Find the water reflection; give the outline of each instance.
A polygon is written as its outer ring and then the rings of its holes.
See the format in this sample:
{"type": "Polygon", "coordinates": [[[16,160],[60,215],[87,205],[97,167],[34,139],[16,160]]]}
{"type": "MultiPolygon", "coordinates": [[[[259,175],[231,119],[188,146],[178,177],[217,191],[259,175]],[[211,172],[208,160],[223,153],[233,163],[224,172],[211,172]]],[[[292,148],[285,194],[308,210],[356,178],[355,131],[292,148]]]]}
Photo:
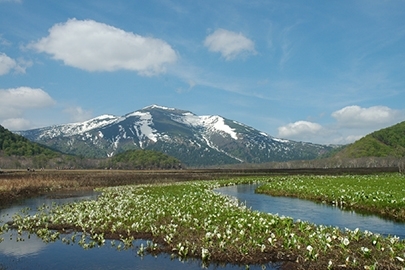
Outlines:
{"type": "Polygon", "coordinates": [[[13,232],[13,237],[11,238],[7,235],[3,236],[4,240],[0,245],[0,253],[6,256],[15,258],[19,259],[23,257],[30,256],[34,256],[42,251],[46,246],[46,245],[42,240],[35,236],[28,236],[28,233],[24,232],[21,237],[24,241],[17,241],[16,233],[13,232]]]}
{"type": "Polygon", "coordinates": [[[349,211],[343,211],[336,207],[323,204],[318,204],[313,202],[295,198],[281,197],[277,197],[261,194],[256,194],[254,192],[258,185],[254,184],[252,185],[241,185],[225,187],[216,189],[220,193],[238,198],[242,202],[246,203],[247,206],[254,210],[287,216],[309,222],[321,225],[336,226],[342,229],[347,228],[353,230],[357,228],[362,230],[366,230],[384,235],[395,235],[401,238],[405,238],[405,224],[386,220],[372,215],[364,215],[349,211]]]}
{"type": "MultiPolygon", "coordinates": [[[[172,269],[186,270],[209,269],[223,269],[227,270],[238,269],[245,269],[245,266],[231,265],[223,265],[211,264],[207,266],[203,265],[201,260],[193,259],[182,261],[176,258],[172,259],[170,254],[162,254],[156,257],[148,254],[142,257],[138,256],[137,252],[138,248],[142,243],[146,246],[146,241],[140,240],[134,241],[134,247],[126,250],[117,250],[117,244],[113,247],[108,239],[103,246],[85,250],[76,243],[66,244],[60,240],[50,243],[45,243],[35,235],[29,235],[25,232],[21,237],[25,241],[17,241],[18,236],[16,231],[12,231],[1,236],[5,240],[0,243],[0,269],[65,269],[69,270],[74,269],[140,269],[144,270],[155,269],[171,270],[172,269]],[[12,239],[9,238],[10,234],[12,234],[12,239]]],[[[7,207],[0,210],[0,220],[4,222],[12,220],[12,215],[22,210],[30,214],[34,214],[38,208],[44,205],[62,204],[82,200],[95,199],[99,193],[89,192],[78,194],[69,194],[74,197],[64,198],[58,194],[39,198],[29,199],[7,207]]],[[[259,265],[253,265],[249,268],[255,270],[264,269],[277,269],[277,264],[268,264],[263,266],[259,265]]],[[[65,236],[60,236],[69,238],[69,235],[65,236]]]]}

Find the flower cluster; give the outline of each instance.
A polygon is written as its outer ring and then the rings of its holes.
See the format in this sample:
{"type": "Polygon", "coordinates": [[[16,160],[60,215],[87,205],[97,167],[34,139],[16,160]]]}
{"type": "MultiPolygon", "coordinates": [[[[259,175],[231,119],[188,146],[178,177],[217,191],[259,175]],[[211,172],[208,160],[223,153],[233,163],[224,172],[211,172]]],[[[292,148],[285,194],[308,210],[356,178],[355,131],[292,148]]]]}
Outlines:
{"type": "MultiPolygon", "coordinates": [[[[318,263],[321,268],[331,268],[335,265],[345,265],[350,268],[356,267],[360,262],[366,266],[387,263],[404,267],[405,253],[405,242],[395,237],[385,238],[370,232],[343,230],[333,227],[317,225],[302,221],[296,221],[288,217],[253,211],[233,198],[218,194],[212,190],[223,185],[237,184],[246,182],[265,181],[263,178],[237,179],[219,181],[205,181],[171,184],[114,187],[102,189],[102,195],[96,200],[79,202],[41,210],[33,216],[15,215],[13,219],[13,226],[19,233],[24,230],[35,233],[47,241],[61,240],[67,243],[76,242],[86,249],[105,244],[105,238],[114,237],[120,239],[117,249],[130,247],[136,238],[149,236],[153,241],[138,249],[139,256],[147,252],[166,251],[180,258],[197,257],[206,262],[211,260],[245,264],[254,263],[262,263],[272,260],[294,260],[298,263],[309,261],[318,263]],[[60,233],[76,231],[70,239],[60,233]]],[[[114,240],[110,245],[116,245],[114,240]]]]}

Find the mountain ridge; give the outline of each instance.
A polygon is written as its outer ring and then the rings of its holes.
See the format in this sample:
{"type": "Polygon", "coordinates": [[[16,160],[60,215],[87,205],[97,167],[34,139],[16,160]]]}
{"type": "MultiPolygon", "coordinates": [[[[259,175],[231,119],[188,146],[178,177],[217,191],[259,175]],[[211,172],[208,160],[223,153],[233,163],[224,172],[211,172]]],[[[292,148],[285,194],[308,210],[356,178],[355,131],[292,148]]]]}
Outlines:
{"type": "Polygon", "coordinates": [[[107,114],[99,116],[84,122],[53,126],[19,132],[17,133],[33,141],[40,143],[67,153],[96,158],[109,157],[126,150],[135,149],[142,149],[157,150],[177,158],[189,166],[199,166],[228,164],[248,162],[255,163],[274,161],[284,161],[298,159],[314,159],[324,153],[331,151],[334,147],[330,146],[287,140],[273,137],[268,134],[236,121],[217,115],[197,115],[189,111],[161,106],[154,104],[121,116],[107,114]]]}

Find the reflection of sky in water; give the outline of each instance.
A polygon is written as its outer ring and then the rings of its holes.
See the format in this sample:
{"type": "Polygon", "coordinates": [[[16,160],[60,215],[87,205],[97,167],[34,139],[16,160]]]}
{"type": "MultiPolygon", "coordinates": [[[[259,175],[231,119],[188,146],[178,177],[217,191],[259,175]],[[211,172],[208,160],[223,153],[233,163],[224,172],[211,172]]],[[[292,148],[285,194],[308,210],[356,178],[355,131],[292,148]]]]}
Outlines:
{"type": "MultiPolygon", "coordinates": [[[[139,240],[134,242],[135,247],[127,250],[118,251],[115,247],[111,247],[110,241],[106,241],[106,245],[87,250],[82,249],[78,244],[68,245],[59,241],[47,244],[44,249],[42,249],[40,253],[18,258],[10,256],[6,256],[0,253],[0,270],[2,266],[6,269],[43,269],[41,270],[65,269],[69,270],[74,269],[135,269],[150,270],[154,269],[169,270],[173,269],[186,270],[198,270],[202,269],[201,260],[191,259],[183,262],[178,259],[171,259],[169,254],[164,254],[157,256],[146,255],[140,258],[137,254],[137,249],[142,242],[146,245],[145,241],[139,240]]],[[[224,266],[211,264],[207,269],[245,269],[245,266],[234,266],[230,265],[224,266]]],[[[260,270],[262,266],[253,266],[249,269],[260,270]]],[[[270,265],[266,265],[266,269],[274,269],[270,265]]]]}
{"type": "Polygon", "coordinates": [[[0,245],[0,254],[4,254],[4,255],[18,258],[30,255],[34,255],[38,253],[45,248],[46,244],[40,239],[35,235],[31,235],[29,240],[27,233],[22,233],[22,237],[24,241],[17,242],[17,231],[13,231],[7,233],[3,235],[4,241],[0,245]],[[12,239],[8,236],[12,233],[13,235],[12,239]]]}
{"type": "Polygon", "coordinates": [[[239,201],[244,203],[253,210],[282,215],[321,225],[333,226],[337,226],[342,229],[347,228],[353,230],[357,228],[385,235],[390,234],[405,238],[405,223],[399,223],[385,220],[375,216],[358,214],[350,211],[343,211],[336,207],[331,206],[294,198],[282,197],[276,197],[260,194],[255,194],[254,191],[257,185],[239,185],[220,188],[216,190],[224,194],[237,197],[239,201]]]}

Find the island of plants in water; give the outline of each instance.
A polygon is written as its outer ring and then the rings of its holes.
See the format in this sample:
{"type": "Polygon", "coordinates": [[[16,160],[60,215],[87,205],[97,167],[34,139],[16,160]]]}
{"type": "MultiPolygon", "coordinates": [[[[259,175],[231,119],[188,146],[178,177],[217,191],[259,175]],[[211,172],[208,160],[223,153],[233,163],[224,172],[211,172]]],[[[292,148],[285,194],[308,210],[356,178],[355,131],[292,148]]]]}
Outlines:
{"type": "Polygon", "coordinates": [[[319,175],[315,176],[308,175],[304,176],[292,176],[278,177],[276,181],[270,181],[260,186],[255,192],[277,196],[287,196],[310,200],[333,205],[345,209],[374,214],[378,215],[382,217],[398,221],[405,222],[405,175],[401,174],[393,173],[392,174],[354,175],[330,176],[319,175]]]}
{"type": "MultiPolygon", "coordinates": [[[[45,241],[53,241],[60,240],[68,244],[76,242],[86,249],[105,244],[107,239],[119,239],[119,244],[111,241],[118,249],[131,247],[134,239],[142,238],[151,240],[148,245],[138,247],[138,254],[166,252],[182,259],[193,257],[200,258],[203,263],[218,262],[241,264],[263,264],[269,262],[285,262],[303,269],[403,269],[405,265],[405,241],[393,235],[386,237],[367,231],[353,230],[343,230],[339,228],[313,224],[288,217],[253,211],[237,201],[235,198],[220,195],[213,190],[221,186],[257,182],[270,184],[284,182],[293,185],[301,179],[318,179],[321,186],[324,181],[340,182],[341,177],[327,176],[297,176],[289,177],[261,177],[214,181],[197,181],[173,184],[127,186],[106,188],[102,189],[102,195],[95,201],[86,201],[49,208],[45,206],[34,215],[14,215],[12,224],[2,224],[0,234],[13,229],[19,238],[24,231],[38,235],[45,241]]],[[[393,198],[388,207],[395,209],[404,203],[403,198],[396,197],[396,181],[404,181],[404,177],[399,175],[376,175],[381,188],[392,184],[392,190],[383,192],[390,192],[393,198]]],[[[374,177],[364,176],[353,176],[351,180],[360,182],[356,188],[364,187],[374,177]]],[[[373,192],[364,190],[366,196],[372,196],[373,192]]],[[[343,201],[348,204],[352,203],[348,197],[343,201]]],[[[337,187],[328,186],[336,192],[337,187]]],[[[341,197],[336,197],[333,201],[339,201],[341,197]]]]}

